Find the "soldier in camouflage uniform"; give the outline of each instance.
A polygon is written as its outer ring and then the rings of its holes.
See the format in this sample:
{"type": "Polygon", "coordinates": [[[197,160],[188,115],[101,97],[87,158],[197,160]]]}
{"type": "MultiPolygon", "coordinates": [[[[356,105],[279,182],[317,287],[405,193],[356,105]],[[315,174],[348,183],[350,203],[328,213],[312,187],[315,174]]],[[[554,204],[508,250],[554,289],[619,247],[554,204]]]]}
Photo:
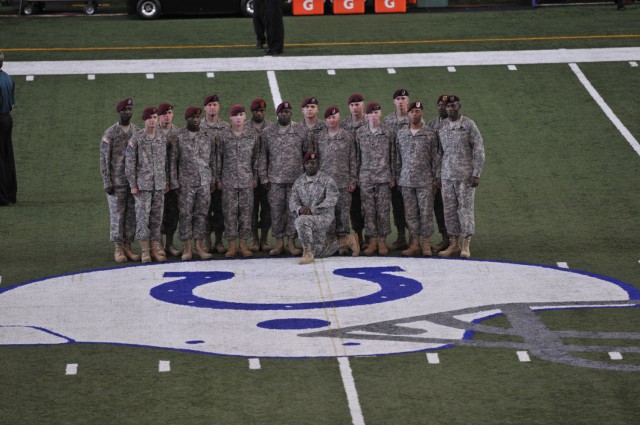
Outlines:
{"type": "MultiPolygon", "coordinates": [[[[397,229],[397,239],[389,246],[393,250],[407,248],[406,233],[407,224],[405,217],[404,203],[402,197],[402,193],[399,187],[395,186],[391,191],[391,199],[394,222],[397,229]]],[[[393,95],[393,99],[396,110],[392,113],[386,116],[383,123],[397,133],[402,128],[409,126],[409,120],[407,107],[410,103],[408,90],[404,89],[397,89],[393,95]]]]}
{"type": "MultiPolygon", "coordinates": [[[[169,190],[165,195],[163,219],[161,229],[161,233],[166,236],[164,246],[165,252],[173,256],[180,256],[181,254],[173,245],[173,237],[177,229],[179,216],[178,195],[175,190],[169,190]]],[[[159,129],[164,135],[167,141],[167,159],[169,166],[169,173],[171,176],[171,158],[175,146],[178,127],[173,124],[174,111],[172,105],[168,103],[163,103],[158,106],[159,129]]]]}
{"type": "Polygon", "coordinates": [[[410,240],[409,247],[402,251],[402,255],[407,256],[419,255],[432,256],[429,239],[433,233],[433,210],[434,188],[438,169],[440,165],[438,134],[423,122],[423,103],[418,101],[410,104],[408,108],[409,126],[399,130],[397,134],[397,164],[396,168],[398,184],[401,188],[410,240]],[[420,242],[420,236],[423,240],[421,249],[420,242]]]}
{"type": "Polygon", "coordinates": [[[220,136],[218,183],[218,189],[222,189],[222,194],[226,236],[229,246],[225,256],[230,259],[238,253],[237,238],[240,238],[239,251],[245,257],[250,257],[254,254],[248,249],[247,241],[251,234],[251,223],[253,207],[253,190],[257,186],[258,174],[258,162],[260,151],[260,139],[258,134],[252,129],[245,125],[246,115],[244,105],[235,105],[230,109],[231,128],[223,131],[220,136]]]}
{"type": "Polygon", "coordinates": [[[440,256],[447,257],[455,255],[459,255],[466,258],[470,257],[470,240],[475,231],[474,208],[475,189],[479,184],[479,180],[484,166],[485,156],[482,137],[474,121],[460,114],[460,100],[455,94],[447,97],[446,109],[449,118],[441,125],[439,134],[442,151],[442,165],[438,183],[441,188],[444,203],[446,227],[450,236],[450,243],[447,249],[439,253],[440,256]],[[459,244],[458,236],[463,236],[462,248],[459,244]]]}
{"type": "Polygon", "coordinates": [[[358,177],[364,209],[366,233],[371,237],[369,245],[364,251],[364,255],[372,255],[377,252],[381,255],[388,255],[386,238],[390,233],[390,213],[391,189],[395,184],[395,132],[380,122],[382,113],[380,103],[372,102],[367,105],[366,111],[368,124],[360,128],[356,134],[356,140],[358,151],[358,177]]]}
{"type": "MultiPolygon", "coordinates": [[[[442,237],[442,239],[440,243],[432,247],[433,252],[436,253],[445,249],[449,246],[449,237],[446,228],[442,196],[442,192],[436,186],[434,190],[434,213],[438,227],[438,229],[442,237]]],[[[447,95],[440,95],[437,100],[437,108],[438,116],[429,121],[428,126],[438,133],[441,125],[441,124],[445,122],[447,118],[446,105],[447,95]]]]}
{"type": "Polygon", "coordinates": [[[184,250],[181,260],[191,260],[193,253],[192,245],[195,238],[195,253],[203,260],[209,259],[213,256],[204,250],[203,241],[205,233],[207,213],[209,208],[211,195],[215,188],[216,165],[215,146],[211,138],[200,129],[200,120],[202,109],[192,106],[186,109],[184,116],[187,123],[186,128],[179,129],[176,134],[176,142],[172,152],[170,169],[171,177],[170,189],[179,194],[180,221],[179,219],[180,238],[183,242],[184,250]]]}
{"type": "MultiPolygon", "coordinates": [[[[258,180],[258,184],[254,191],[254,205],[252,217],[252,232],[253,240],[250,249],[253,252],[263,251],[264,252],[270,252],[271,248],[268,242],[268,235],[271,224],[271,214],[268,199],[268,193],[265,189],[260,180],[258,180]]],[[[250,109],[253,117],[245,124],[250,128],[254,130],[261,136],[262,130],[273,123],[265,118],[265,113],[266,103],[262,98],[253,99],[250,109]]],[[[262,144],[262,139],[260,136],[260,147],[262,144]]]]}
{"type": "MultiPolygon", "coordinates": [[[[349,131],[340,128],[340,109],[335,106],[329,106],[324,113],[327,128],[318,134],[315,147],[320,159],[320,170],[333,178],[339,190],[339,196],[335,211],[335,220],[330,229],[331,236],[330,240],[337,238],[342,245],[346,245],[345,240],[350,231],[349,217],[352,193],[357,185],[357,151],[354,138],[349,131]]],[[[347,254],[342,250],[339,254],[347,254]]]]}
{"type": "Polygon", "coordinates": [[[303,171],[302,159],[305,152],[312,150],[307,134],[302,125],[291,120],[292,112],[291,104],[286,101],[278,105],[276,112],[279,120],[262,131],[262,152],[260,157],[259,174],[262,184],[268,192],[269,202],[271,209],[272,233],[276,240],[276,244],[269,254],[273,256],[282,254],[283,250],[292,255],[300,255],[302,251],[295,246],[295,229],[294,224],[295,216],[290,210],[288,205],[293,184],[297,178],[303,171]],[[288,240],[285,248],[283,239],[286,235],[288,240]]]}
{"type": "MultiPolygon", "coordinates": [[[[209,252],[215,250],[221,254],[226,252],[223,242],[224,220],[222,205],[222,194],[218,189],[211,194],[211,202],[207,218],[207,225],[205,233],[205,249],[209,252]],[[212,231],[214,233],[215,239],[212,245],[211,236],[212,231]]],[[[201,120],[200,127],[215,142],[216,150],[216,156],[219,144],[219,136],[224,130],[229,128],[229,124],[221,120],[219,116],[220,106],[219,98],[215,93],[204,98],[203,105],[205,113],[205,118],[201,120]]]]}
{"type": "MultiPolygon", "coordinates": [[[[364,97],[358,93],[353,93],[348,99],[348,105],[350,113],[348,117],[340,123],[342,128],[350,132],[355,140],[356,133],[359,128],[366,124],[364,97]]],[[[352,193],[350,212],[351,225],[358,239],[358,242],[361,247],[364,241],[363,235],[364,225],[364,214],[362,208],[360,189],[357,185],[355,189],[352,193]]]]}
{"type": "Polygon", "coordinates": [[[110,218],[110,239],[115,245],[114,258],[116,262],[139,261],[141,257],[131,251],[131,244],[134,238],[136,229],[135,202],[128,183],[125,172],[125,153],[128,142],[132,135],[140,129],[131,122],[133,101],[130,97],[117,102],[116,109],[119,115],[119,121],[107,129],[102,137],[100,149],[100,170],[103,181],[103,186],[107,196],[110,218]]]}
{"type": "Polygon", "coordinates": [[[317,97],[306,97],[301,104],[301,109],[303,117],[303,125],[308,134],[308,138],[312,145],[315,146],[316,139],[319,133],[325,129],[326,129],[326,124],[318,119],[319,105],[317,97]]]}
{"type": "Polygon", "coordinates": [[[160,242],[162,218],[164,203],[164,194],[168,188],[167,142],[161,131],[157,129],[158,121],[157,108],[153,107],[144,108],[142,116],[144,123],[144,128],[133,135],[129,142],[126,150],[125,171],[132,193],[135,197],[136,219],[136,239],[140,242],[142,249],[142,262],[161,261],[166,261],[166,255],[160,242]]]}
{"type": "Polygon", "coordinates": [[[357,256],[359,252],[359,247],[353,234],[338,242],[335,238],[332,242],[327,240],[327,232],[333,221],[335,208],[339,198],[338,188],[331,176],[319,170],[318,154],[314,152],[308,152],[303,159],[305,172],[295,182],[292,188],[289,205],[291,211],[298,216],[295,220],[295,226],[302,242],[304,253],[298,264],[308,264],[314,261],[314,258],[324,258],[332,255],[340,248],[347,248],[347,244],[353,251],[353,256],[357,256]]]}

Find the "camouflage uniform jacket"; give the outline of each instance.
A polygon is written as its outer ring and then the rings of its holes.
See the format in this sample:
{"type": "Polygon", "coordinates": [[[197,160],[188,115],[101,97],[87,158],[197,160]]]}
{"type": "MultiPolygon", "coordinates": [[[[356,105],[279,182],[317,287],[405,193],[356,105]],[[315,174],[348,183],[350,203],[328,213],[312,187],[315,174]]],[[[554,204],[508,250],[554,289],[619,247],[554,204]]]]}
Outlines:
{"type": "Polygon", "coordinates": [[[363,119],[359,121],[355,122],[350,114],[346,119],[341,122],[341,128],[342,128],[348,131],[353,135],[355,140],[356,133],[359,128],[367,124],[366,117],[363,117],[363,119]]]}
{"type": "Polygon", "coordinates": [[[432,129],[436,131],[438,131],[443,123],[447,121],[447,118],[441,118],[439,115],[429,121],[428,126],[432,129]]]}
{"type": "Polygon", "coordinates": [[[315,148],[318,135],[323,131],[327,129],[326,123],[321,121],[317,121],[313,127],[308,127],[304,121],[300,123],[306,131],[308,139],[311,144],[314,148],[315,151],[317,149],[315,148]]]}
{"type": "Polygon", "coordinates": [[[301,207],[305,206],[311,209],[313,215],[322,215],[334,217],[335,207],[338,201],[339,196],[339,192],[334,180],[328,174],[318,171],[317,175],[309,177],[304,173],[296,179],[291,191],[289,207],[292,212],[298,215],[301,207]]]}
{"type": "Polygon", "coordinates": [[[397,160],[396,164],[397,182],[400,186],[413,187],[430,187],[437,176],[441,162],[439,151],[439,143],[437,133],[428,126],[425,125],[413,135],[409,127],[399,130],[397,137],[397,160]]]}
{"type": "Polygon", "coordinates": [[[214,183],[216,174],[216,164],[215,147],[213,142],[207,134],[200,130],[192,138],[188,128],[182,128],[176,132],[177,141],[173,147],[172,152],[170,170],[171,182],[170,189],[174,189],[182,186],[196,187],[208,184],[214,183]]]}
{"type": "Polygon", "coordinates": [[[127,145],[132,135],[139,131],[139,127],[134,124],[130,123],[129,133],[125,133],[119,123],[116,123],[107,129],[102,138],[100,149],[100,171],[102,176],[104,188],[110,187],[127,186],[129,185],[125,171],[125,157],[127,145]]]}
{"type": "Polygon", "coordinates": [[[146,191],[163,190],[168,183],[167,141],[162,132],[156,129],[154,136],[151,136],[143,129],[132,136],[127,146],[125,168],[126,174],[130,187],[146,191]]]}
{"type": "Polygon", "coordinates": [[[408,114],[403,117],[398,118],[396,112],[393,112],[385,117],[383,123],[387,126],[393,130],[397,132],[402,128],[407,127],[410,123],[408,114]]]}
{"type": "Polygon", "coordinates": [[[301,124],[293,122],[291,124],[284,133],[280,133],[280,125],[276,122],[263,130],[262,135],[262,152],[260,158],[259,173],[262,183],[272,182],[278,184],[291,184],[304,172],[302,161],[304,153],[312,149],[305,130],[301,124]]]}
{"type": "Polygon", "coordinates": [[[169,181],[173,172],[172,168],[173,166],[171,159],[174,153],[176,147],[177,135],[179,128],[171,122],[169,129],[165,131],[165,130],[158,126],[158,130],[162,132],[165,137],[167,141],[167,153],[168,169],[169,181]]]}
{"type": "Polygon", "coordinates": [[[328,129],[319,133],[316,140],[316,150],[319,154],[320,166],[320,170],[330,175],[334,180],[339,189],[344,189],[348,187],[350,183],[357,184],[357,152],[354,137],[347,130],[341,129],[335,136],[330,136],[328,129]]]}
{"type": "Polygon", "coordinates": [[[251,119],[250,119],[245,122],[245,127],[250,128],[260,134],[261,134],[263,130],[273,123],[272,122],[268,120],[265,119],[260,125],[255,122],[251,119]]]}
{"type": "Polygon", "coordinates": [[[242,133],[238,137],[233,133],[231,128],[224,130],[220,135],[220,141],[217,174],[217,180],[223,182],[223,189],[230,188],[236,189],[253,187],[253,181],[257,179],[258,174],[257,169],[260,151],[259,150],[259,135],[252,129],[245,127],[242,133]]]}
{"type": "Polygon", "coordinates": [[[395,142],[395,133],[389,127],[382,125],[373,133],[369,130],[369,125],[364,125],[358,129],[356,136],[356,140],[358,152],[358,175],[360,186],[364,183],[372,184],[385,183],[389,182],[395,178],[395,157],[396,153],[395,142]]]}
{"type": "Polygon", "coordinates": [[[472,176],[476,177],[480,177],[483,169],[485,158],[483,139],[474,121],[464,116],[460,116],[459,120],[452,122],[448,119],[443,122],[439,131],[439,135],[442,152],[441,178],[448,180],[463,180],[472,176]]]}

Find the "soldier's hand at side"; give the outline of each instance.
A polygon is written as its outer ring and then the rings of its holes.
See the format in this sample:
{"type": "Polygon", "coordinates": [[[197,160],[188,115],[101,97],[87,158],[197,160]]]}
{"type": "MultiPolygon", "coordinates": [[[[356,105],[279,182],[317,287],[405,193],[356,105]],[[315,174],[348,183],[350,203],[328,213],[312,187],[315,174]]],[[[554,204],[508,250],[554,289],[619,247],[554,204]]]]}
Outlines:
{"type": "Polygon", "coordinates": [[[269,191],[271,187],[270,182],[267,182],[262,184],[263,188],[267,191],[269,191]]]}
{"type": "Polygon", "coordinates": [[[354,192],[357,186],[357,184],[355,183],[350,183],[348,187],[348,192],[352,193],[353,192],[354,192]]]}
{"type": "Polygon", "coordinates": [[[132,187],[131,192],[134,196],[138,196],[140,195],[140,191],[139,188],[133,188],[132,187]]]}
{"type": "Polygon", "coordinates": [[[389,183],[389,187],[392,188],[394,188],[395,184],[395,180],[393,179],[391,179],[389,183]]]}
{"type": "Polygon", "coordinates": [[[441,179],[439,178],[438,177],[435,181],[435,185],[438,190],[440,190],[442,187],[441,179]]]}
{"type": "Polygon", "coordinates": [[[181,195],[181,192],[180,187],[175,188],[174,190],[177,195],[181,195]]]}
{"type": "Polygon", "coordinates": [[[252,184],[252,185],[254,189],[257,188],[258,185],[257,180],[258,179],[253,179],[252,184]]]}
{"type": "Polygon", "coordinates": [[[311,209],[308,207],[304,206],[299,209],[299,214],[302,215],[312,215],[311,209]]]}
{"type": "Polygon", "coordinates": [[[476,187],[479,185],[479,177],[472,176],[470,180],[470,183],[471,187],[475,188],[476,187]]]}
{"type": "Polygon", "coordinates": [[[218,190],[222,190],[223,186],[222,181],[219,181],[217,184],[217,188],[218,190]]]}
{"type": "Polygon", "coordinates": [[[107,194],[109,195],[113,195],[114,193],[114,188],[113,186],[109,186],[104,189],[107,194]]]}
{"type": "Polygon", "coordinates": [[[167,185],[165,185],[163,192],[166,193],[169,191],[169,186],[167,185]]]}
{"type": "Polygon", "coordinates": [[[210,183],[210,193],[213,193],[215,191],[216,187],[216,183],[210,183]]]}

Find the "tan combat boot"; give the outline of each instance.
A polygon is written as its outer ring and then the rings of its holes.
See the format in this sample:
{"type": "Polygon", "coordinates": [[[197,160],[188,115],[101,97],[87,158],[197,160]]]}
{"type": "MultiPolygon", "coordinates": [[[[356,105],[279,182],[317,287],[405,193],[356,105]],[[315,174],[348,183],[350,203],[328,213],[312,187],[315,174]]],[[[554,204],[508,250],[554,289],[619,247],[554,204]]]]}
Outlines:
{"type": "Polygon", "coordinates": [[[179,257],[181,254],[181,252],[173,246],[173,235],[169,235],[167,234],[165,238],[165,243],[164,248],[165,252],[174,257],[179,257]]]}
{"type": "MultiPolygon", "coordinates": [[[[215,231],[215,241],[214,246],[216,251],[220,254],[222,254],[226,252],[223,241],[222,237],[223,233],[222,231],[215,231]]],[[[213,248],[212,251],[210,252],[213,252],[213,248]]]]}
{"type": "Polygon", "coordinates": [[[422,255],[425,256],[431,256],[433,255],[429,241],[429,239],[427,238],[423,238],[422,249],[422,255]]]}
{"type": "Polygon", "coordinates": [[[342,256],[348,254],[349,246],[347,240],[347,236],[343,236],[339,238],[338,239],[339,248],[338,250],[338,254],[342,256]]]}
{"type": "Polygon", "coordinates": [[[237,240],[233,239],[235,240],[230,240],[229,243],[227,251],[225,255],[226,258],[234,258],[237,254],[237,240]]]}
{"type": "Polygon", "coordinates": [[[141,258],[142,263],[148,263],[152,262],[152,259],[150,253],[150,242],[149,240],[145,240],[143,241],[139,241],[139,242],[141,246],[142,253],[141,258]]]}
{"type": "MultiPolygon", "coordinates": [[[[384,256],[388,255],[389,250],[386,244],[386,237],[379,237],[378,240],[378,254],[384,256]]],[[[405,244],[406,246],[406,242],[405,240],[405,244]]]]}
{"type": "Polygon", "coordinates": [[[192,240],[187,240],[183,241],[183,252],[181,258],[181,260],[186,261],[192,260],[192,240]]]}
{"type": "Polygon", "coordinates": [[[352,252],[352,256],[355,257],[359,256],[360,252],[360,246],[358,242],[357,238],[355,234],[349,234],[345,239],[346,245],[350,248],[352,252]]]}
{"type": "Polygon", "coordinates": [[[151,258],[155,261],[159,262],[163,262],[166,261],[166,256],[163,249],[162,248],[160,241],[154,240],[150,242],[151,254],[151,258]]]}
{"type": "Polygon", "coordinates": [[[367,256],[370,256],[375,254],[378,250],[378,242],[377,244],[378,238],[376,237],[370,237],[369,241],[369,245],[367,247],[362,253],[367,256]]]}
{"type": "Polygon", "coordinates": [[[258,230],[256,230],[251,233],[253,233],[252,238],[252,243],[249,248],[251,252],[258,252],[260,249],[260,245],[258,233],[258,230]]]}
{"type": "Polygon", "coordinates": [[[404,256],[413,256],[418,255],[421,253],[421,249],[418,237],[411,236],[410,241],[408,248],[402,251],[401,254],[404,256]]]}
{"type": "Polygon", "coordinates": [[[131,249],[131,245],[128,241],[123,244],[124,249],[124,253],[127,258],[132,261],[136,261],[136,262],[141,260],[141,256],[137,254],[134,253],[131,249]]]}
{"type": "Polygon", "coordinates": [[[469,258],[470,256],[470,245],[471,235],[468,235],[463,238],[461,251],[460,253],[460,257],[465,258],[469,258]]]}
{"type": "Polygon", "coordinates": [[[210,259],[214,256],[204,250],[203,241],[201,240],[195,240],[195,247],[194,251],[197,256],[202,260],[208,260],[210,259]]]}
{"type": "Polygon", "coordinates": [[[460,248],[458,238],[458,236],[449,236],[449,245],[447,249],[438,253],[439,257],[445,257],[458,256],[460,253],[460,248]]]}
{"type": "Polygon", "coordinates": [[[437,253],[448,248],[449,244],[449,236],[447,233],[443,233],[442,236],[442,241],[438,244],[432,247],[433,253],[437,253]]]}
{"type": "Polygon", "coordinates": [[[278,238],[276,238],[276,242],[274,248],[269,251],[269,256],[274,256],[281,255],[283,251],[283,246],[284,246],[282,237],[278,238]]]}
{"type": "Polygon", "coordinates": [[[287,247],[286,245],[286,250],[289,254],[293,256],[297,256],[302,254],[302,250],[296,247],[295,242],[295,238],[293,237],[289,237],[288,240],[287,247]]]}
{"type": "Polygon", "coordinates": [[[124,247],[122,243],[116,243],[115,242],[114,260],[119,263],[123,263],[128,261],[127,256],[126,256],[124,251],[124,247]]]}
{"type": "Polygon", "coordinates": [[[248,248],[246,239],[241,239],[240,241],[239,248],[240,252],[244,258],[253,256],[253,251],[248,249],[248,248]]]}
{"type": "MultiPolygon", "coordinates": [[[[407,242],[405,233],[405,228],[397,227],[398,232],[397,237],[395,241],[391,244],[390,249],[393,250],[402,250],[407,248],[407,242]]],[[[383,255],[387,255],[385,254],[380,254],[383,255]]]]}
{"type": "Polygon", "coordinates": [[[314,260],[313,250],[311,245],[306,245],[302,248],[304,248],[303,254],[301,258],[298,262],[298,264],[302,265],[312,263],[314,260]]]}
{"type": "Polygon", "coordinates": [[[260,246],[260,250],[263,252],[268,252],[272,249],[268,242],[268,229],[262,229],[261,232],[260,243],[259,241],[260,246]]]}

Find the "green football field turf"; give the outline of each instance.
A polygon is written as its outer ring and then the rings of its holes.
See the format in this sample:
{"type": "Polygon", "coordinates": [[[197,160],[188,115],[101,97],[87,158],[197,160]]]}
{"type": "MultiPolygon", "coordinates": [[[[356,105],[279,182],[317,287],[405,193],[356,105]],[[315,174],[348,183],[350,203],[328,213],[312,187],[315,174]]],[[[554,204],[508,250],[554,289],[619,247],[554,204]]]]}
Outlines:
{"type": "MultiPolygon", "coordinates": [[[[391,92],[405,86],[413,99],[432,105],[440,93],[457,93],[462,99],[462,112],[476,121],[484,137],[487,161],[476,197],[477,233],[471,246],[474,258],[554,266],[565,261],[572,268],[607,276],[640,288],[639,259],[640,159],[565,63],[550,65],[519,65],[516,72],[504,66],[468,66],[449,73],[446,68],[399,68],[391,75],[384,69],[338,71],[333,77],[325,71],[276,71],[282,97],[295,103],[309,95],[319,96],[322,105],[344,105],[349,94],[356,91],[381,102],[385,113],[392,112],[391,92]]],[[[0,424],[350,424],[352,420],[336,359],[261,359],[261,370],[249,370],[247,359],[138,347],[72,344],[45,346],[0,346],[0,424]],[[159,360],[171,360],[171,373],[158,373],[159,360]],[[66,364],[79,363],[79,374],[65,377],[66,364]]],[[[0,209],[0,288],[57,275],[115,266],[108,237],[108,213],[98,168],[98,147],[103,131],[117,119],[113,105],[126,95],[135,98],[135,123],[144,105],[170,101],[180,110],[214,91],[222,97],[224,116],[231,104],[271,96],[266,72],[216,72],[213,80],[200,73],[158,74],[150,81],[143,75],[98,75],[94,82],[83,76],[38,76],[28,83],[23,76],[15,77],[17,85],[14,136],[19,188],[17,205],[0,209]]],[[[423,353],[349,359],[365,424],[635,424],[639,415],[640,373],[588,369],[535,359],[522,364],[510,348],[456,347],[437,351],[442,364],[429,365],[423,353]]],[[[530,11],[307,18],[288,17],[286,23],[291,55],[353,54],[639,46],[638,7],[617,14],[613,6],[560,8],[530,11]],[[337,41],[385,43],[390,40],[405,41],[397,45],[379,44],[323,45],[337,41]],[[436,39],[464,42],[412,43],[408,41],[436,39]],[[514,41],[539,35],[551,39],[514,41]]],[[[239,18],[207,19],[172,19],[148,22],[122,17],[0,19],[0,47],[10,60],[135,59],[205,57],[251,57],[251,21],[239,18]],[[93,47],[160,46],[199,46],[227,47],[99,51],[93,47]],[[82,51],[29,51],[33,47],[90,48],[82,51]]],[[[581,70],[633,136],[639,139],[640,69],[626,62],[579,63],[581,70]]],[[[546,311],[537,314],[550,330],[640,332],[638,308],[546,311]]],[[[564,343],[639,346],[638,340],[594,341],[573,338],[564,343]]],[[[583,358],[610,362],[606,352],[575,354],[583,358]]],[[[639,353],[626,353],[619,364],[640,365],[639,353]]],[[[493,334],[476,334],[477,341],[510,340],[493,334]]],[[[508,328],[505,317],[495,317],[482,323],[508,328]]],[[[434,105],[425,115],[435,116],[434,105]]]]}

